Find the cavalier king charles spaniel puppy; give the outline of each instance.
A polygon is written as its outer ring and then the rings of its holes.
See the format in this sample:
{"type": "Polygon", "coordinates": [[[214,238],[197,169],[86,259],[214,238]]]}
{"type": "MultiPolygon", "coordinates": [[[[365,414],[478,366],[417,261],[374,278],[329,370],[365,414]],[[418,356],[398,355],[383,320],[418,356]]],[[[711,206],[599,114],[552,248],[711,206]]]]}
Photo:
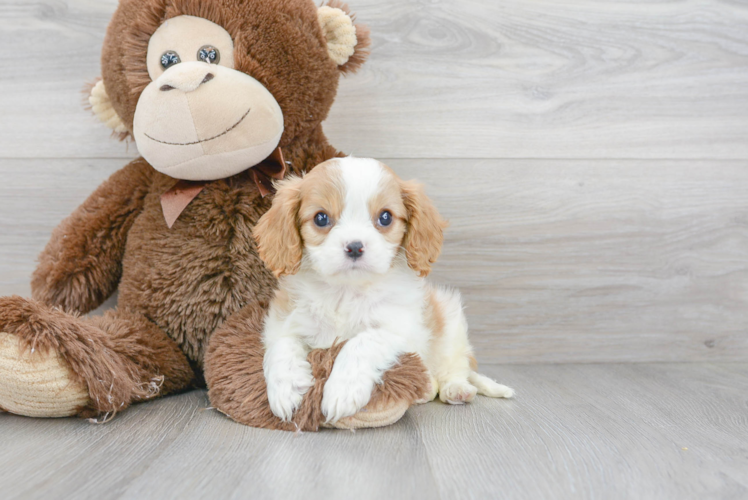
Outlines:
{"type": "Polygon", "coordinates": [[[329,348],[338,340],[347,340],[336,360],[323,392],[322,411],[329,423],[354,414],[367,404],[373,389],[402,353],[418,353],[431,375],[432,391],[422,403],[437,396],[446,403],[461,404],[471,401],[477,393],[492,397],[511,398],[515,391],[477,373],[459,292],[431,285],[424,279],[441,251],[445,224],[419,184],[399,179],[387,166],[373,159],[336,158],[320,164],[303,177],[292,177],[280,182],[270,210],[260,219],[254,231],[260,256],[281,280],[264,323],[264,370],[270,407],[275,415],[288,422],[314,381],[307,355],[311,348],[329,348]]]}

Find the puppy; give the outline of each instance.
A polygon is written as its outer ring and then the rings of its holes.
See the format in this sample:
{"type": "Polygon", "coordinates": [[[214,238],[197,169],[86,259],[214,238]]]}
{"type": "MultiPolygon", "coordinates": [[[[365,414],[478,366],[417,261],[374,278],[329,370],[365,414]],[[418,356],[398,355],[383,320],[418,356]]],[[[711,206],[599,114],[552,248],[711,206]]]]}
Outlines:
{"type": "Polygon", "coordinates": [[[329,423],[354,414],[367,404],[375,385],[404,352],[418,353],[431,374],[432,390],[427,400],[434,399],[438,393],[442,401],[456,405],[471,401],[477,393],[493,397],[513,397],[513,390],[477,373],[459,292],[431,285],[423,279],[440,253],[445,224],[419,184],[401,181],[387,166],[375,160],[346,157],[323,162],[303,177],[292,177],[280,183],[270,210],[260,219],[254,231],[260,256],[281,281],[266,318],[263,333],[265,350],[264,369],[270,406],[275,416],[289,421],[314,381],[306,355],[312,348],[328,348],[338,340],[349,340],[339,354],[323,392],[322,411],[329,423]]]}

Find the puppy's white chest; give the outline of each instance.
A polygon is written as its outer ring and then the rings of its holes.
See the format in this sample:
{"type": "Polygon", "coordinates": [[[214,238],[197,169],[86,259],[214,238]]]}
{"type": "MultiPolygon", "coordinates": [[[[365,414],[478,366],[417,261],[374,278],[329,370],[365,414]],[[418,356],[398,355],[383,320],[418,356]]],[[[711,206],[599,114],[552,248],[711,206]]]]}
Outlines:
{"type": "Polygon", "coordinates": [[[305,334],[305,341],[313,348],[329,348],[336,340],[347,340],[367,329],[380,327],[386,304],[381,298],[375,297],[355,291],[347,290],[334,293],[322,293],[310,300],[303,309],[306,317],[307,328],[305,334]]]}

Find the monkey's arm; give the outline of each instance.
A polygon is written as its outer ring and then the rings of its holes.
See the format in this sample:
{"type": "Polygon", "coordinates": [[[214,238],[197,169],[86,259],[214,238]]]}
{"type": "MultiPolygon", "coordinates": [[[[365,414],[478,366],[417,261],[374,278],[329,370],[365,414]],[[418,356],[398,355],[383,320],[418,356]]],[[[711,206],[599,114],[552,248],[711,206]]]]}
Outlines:
{"type": "Polygon", "coordinates": [[[142,210],[152,179],[153,169],[140,157],[115,173],[89,196],[87,200],[80,206],[53,231],[51,239],[39,257],[39,264],[32,276],[31,288],[34,299],[49,305],[59,307],[69,312],[85,313],[98,307],[116,290],[122,271],[121,261],[124,253],[128,233],[135,219],[142,210]]]}

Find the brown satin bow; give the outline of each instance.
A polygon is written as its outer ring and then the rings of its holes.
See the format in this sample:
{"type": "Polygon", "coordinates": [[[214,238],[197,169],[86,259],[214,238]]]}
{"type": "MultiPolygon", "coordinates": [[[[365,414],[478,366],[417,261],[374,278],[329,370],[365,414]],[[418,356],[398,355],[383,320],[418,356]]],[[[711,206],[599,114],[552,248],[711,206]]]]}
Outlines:
{"type": "MultiPolygon", "coordinates": [[[[161,203],[167,226],[171,228],[180,215],[191,202],[205,187],[210,181],[195,181],[179,180],[173,187],[161,195],[161,203]]],[[[255,183],[262,197],[274,192],[272,179],[282,180],[286,172],[286,166],[281,149],[277,147],[269,157],[248,170],[249,174],[255,183]]]]}

